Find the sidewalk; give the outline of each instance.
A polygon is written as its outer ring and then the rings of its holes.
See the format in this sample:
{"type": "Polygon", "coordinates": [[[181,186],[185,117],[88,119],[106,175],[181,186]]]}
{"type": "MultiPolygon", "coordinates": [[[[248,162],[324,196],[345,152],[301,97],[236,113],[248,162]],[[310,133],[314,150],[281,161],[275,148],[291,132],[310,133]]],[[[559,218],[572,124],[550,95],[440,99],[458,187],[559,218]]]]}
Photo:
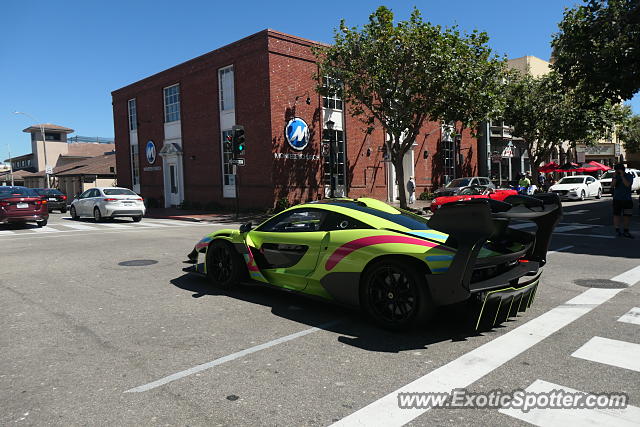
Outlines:
{"type": "Polygon", "coordinates": [[[186,210],[175,208],[148,208],[145,217],[147,218],[180,220],[184,221],[199,222],[232,223],[243,223],[251,221],[255,225],[262,221],[269,216],[265,213],[251,213],[241,212],[237,219],[235,213],[225,212],[208,212],[200,210],[186,210]]]}

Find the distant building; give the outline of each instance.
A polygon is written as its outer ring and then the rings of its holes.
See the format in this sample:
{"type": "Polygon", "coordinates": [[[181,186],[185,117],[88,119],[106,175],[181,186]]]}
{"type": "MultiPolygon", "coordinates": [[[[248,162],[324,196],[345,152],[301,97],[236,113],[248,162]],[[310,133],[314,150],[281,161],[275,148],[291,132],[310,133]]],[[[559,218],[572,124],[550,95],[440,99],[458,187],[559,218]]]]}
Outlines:
{"type": "MultiPolygon", "coordinates": [[[[81,160],[101,155],[115,151],[114,138],[67,136],[75,130],[65,127],[49,123],[45,124],[35,124],[22,131],[30,134],[31,140],[32,152],[4,160],[10,162],[13,168],[13,180],[16,185],[24,185],[32,188],[45,187],[45,180],[46,166],[50,165],[51,169],[81,160]],[[41,129],[44,128],[44,136],[41,129]]],[[[11,177],[9,173],[0,173],[0,185],[6,185],[11,183],[11,177]]],[[[51,183],[51,187],[55,187],[55,183],[51,183]]]]}

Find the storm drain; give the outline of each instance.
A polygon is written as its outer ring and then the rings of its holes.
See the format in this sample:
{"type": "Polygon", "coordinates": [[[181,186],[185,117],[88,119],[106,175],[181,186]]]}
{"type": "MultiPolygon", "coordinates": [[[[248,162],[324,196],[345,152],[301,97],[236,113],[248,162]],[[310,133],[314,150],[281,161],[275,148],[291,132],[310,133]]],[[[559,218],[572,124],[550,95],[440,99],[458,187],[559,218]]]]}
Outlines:
{"type": "Polygon", "coordinates": [[[144,260],[132,260],[119,262],[118,265],[123,266],[143,266],[152,265],[158,263],[158,261],[154,260],[146,260],[142,259],[144,260]]]}
{"type": "Polygon", "coordinates": [[[578,279],[573,282],[579,286],[591,288],[616,289],[627,288],[628,284],[622,282],[605,279],[578,279]]]}

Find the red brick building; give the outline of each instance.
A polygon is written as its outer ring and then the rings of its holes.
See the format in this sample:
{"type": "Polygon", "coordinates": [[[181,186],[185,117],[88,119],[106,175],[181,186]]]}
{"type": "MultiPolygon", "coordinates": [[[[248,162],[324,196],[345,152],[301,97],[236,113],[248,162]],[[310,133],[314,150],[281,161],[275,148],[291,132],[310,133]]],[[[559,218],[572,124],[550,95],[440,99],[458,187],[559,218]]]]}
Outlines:
{"type": "MultiPolygon", "coordinates": [[[[112,92],[119,185],[130,187],[145,197],[157,199],[161,206],[177,205],[185,201],[203,204],[234,205],[237,190],[241,207],[270,207],[283,197],[292,202],[323,198],[329,194],[330,180],[327,157],[322,156],[322,143],[333,139],[337,152],[336,194],[352,197],[370,196],[383,200],[395,200],[397,196],[393,166],[384,160],[384,133],[380,125],[369,134],[362,123],[350,116],[348,109],[336,95],[324,98],[316,93],[313,75],[318,70],[310,47],[319,43],[270,30],[265,30],[112,92]],[[246,165],[238,168],[235,176],[223,141],[234,125],[244,125],[246,134],[246,165]],[[327,131],[327,122],[334,122],[333,131],[327,131]],[[296,117],[307,123],[307,129],[299,120],[289,123],[296,117]]],[[[424,127],[413,148],[405,157],[405,177],[415,176],[418,194],[456,176],[475,174],[477,162],[477,141],[466,134],[458,146],[441,132],[440,123],[429,123],[424,127]]]]}

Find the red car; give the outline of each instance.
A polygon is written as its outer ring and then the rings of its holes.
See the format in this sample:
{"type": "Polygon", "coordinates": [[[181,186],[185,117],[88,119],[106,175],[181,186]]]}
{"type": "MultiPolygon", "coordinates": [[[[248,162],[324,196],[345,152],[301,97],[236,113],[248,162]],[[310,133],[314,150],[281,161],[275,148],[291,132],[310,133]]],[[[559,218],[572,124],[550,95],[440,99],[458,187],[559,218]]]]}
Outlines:
{"type": "Polygon", "coordinates": [[[457,201],[462,201],[480,198],[487,198],[502,201],[509,196],[518,194],[517,190],[507,189],[493,189],[480,186],[473,186],[462,189],[456,196],[445,196],[434,198],[429,209],[434,213],[441,205],[457,201]]]}
{"type": "Polygon", "coordinates": [[[47,224],[49,216],[47,204],[47,200],[44,199],[30,188],[18,186],[0,186],[0,224],[13,223],[24,224],[28,222],[36,222],[39,228],[47,224]]]}

